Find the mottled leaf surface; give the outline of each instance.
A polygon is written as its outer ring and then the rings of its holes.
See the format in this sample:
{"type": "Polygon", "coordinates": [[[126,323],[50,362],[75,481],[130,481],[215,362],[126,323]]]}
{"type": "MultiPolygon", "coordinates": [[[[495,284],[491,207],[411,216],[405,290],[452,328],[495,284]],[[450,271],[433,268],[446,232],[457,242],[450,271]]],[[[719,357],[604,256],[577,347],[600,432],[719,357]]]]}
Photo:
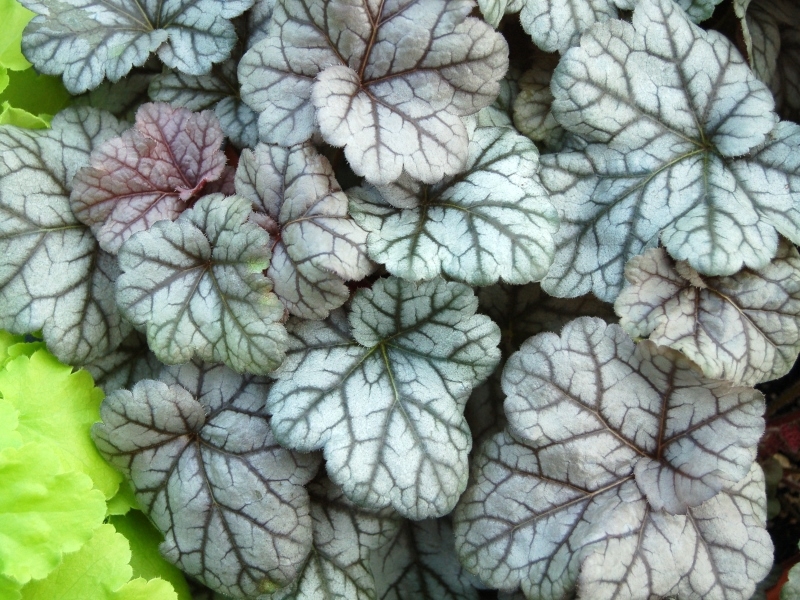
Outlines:
{"type": "Polygon", "coordinates": [[[155,76],[149,86],[149,94],[151,99],[158,102],[166,102],[176,106],[182,106],[192,111],[213,110],[219,121],[223,133],[235,145],[240,148],[246,147],[253,148],[258,142],[257,114],[239,98],[239,89],[236,60],[229,60],[213,67],[209,73],[202,75],[189,75],[176,71],[155,76]]]}
{"type": "Polygon", "coordinates": [[[270,392],[268,408],[273,416],[272,425],[280,442],[302,451],[323,448],[329,477],[342,488],[347,497],[362,506],[380,508],[391,505],[403,515],[417,519],[449,513],[467,482],[467,455],[473,443],[462,411],[472,388],[489,376],[499,360],[499,329],[485,316],[475,315],[477,300],[468,286],[438,279],[416,285],[394,278],[378,280],[371,289],[359,290],[352,301],[349,320],[339,311],[323,322],[295,322],[291,328],[290,350],[270,392]]]}
{"type": "Polygon", "coordinates": [[[403,0],[395,2],[283,0],[276,3],[268,36],[245,54],[239,68],[243,99],[259,113],[261,137],[270,143],[291,144],[307,140],[318,126],[328,144],[345,148],[345,154],[355,173],[378,185],[397,180],[404,171],[416,179],[431,183],[461,170],[466,160],[468,140],[463,118],[492,103],[499,92],[498,83],[508,67],[508,49],[503,37],[482,21],[468,16],[473,4],[465,0],[403,0]]]}
{"type": "Polygon", "coordinates": [[[478,127],[472,136],[466,170],[433,186],[415,182],[405,175],[385,194],[390,200],[400,188],[411,198],[405,204],[415,206],[407,209],[397,208],[381,195],[381,188],[360,188],[351,191],[351,210],[355,219],[370,235],[367,244],[371,258],[386,265],[388,272],[409,280],[425,280],[441,275],[473,285],[487,285],[502,280],[518,284],[540,280],[547,272],[554,249],[552,240],[557,227],[557,215],[538,179],[538,151],[530,140],[505,127],[478,127]]]}
{"type": "Polygon", "coordinates": [[[51,75],[62,75],[65,87],[74,95],[96,87],[106,78],[117,82],[135,66],[142,66],[153,51],[169,67],[193,75],[207,73],[213,64],[227,59],[236,41],[236,33],[230,20],[250,8],[254,0],[228,0],[221,2],[210,0],[172,0],[165,2],[126,0],[23,0],[21,4],[39,14],[26,26],[22,41],[23,52],[39,71],[51,75]]]}
{"type": "Polygon", "coordinates": [[[191,209],[183,213],[175,222],[164,220],[128,239],[119,251],[119,262],[123,272],[118,281],[116,298],[121,311],[136,327],[146,331],[149,346],[160,360],[168,364],[183,363],[195,357],[208,362],[223,362],[236,371],[264,374],[274,370],[282,362],[287,341],[285,328],[280,322],[283,317],[283,306],[271,290],[271,283],[261,272],[269,265],[269,234],[247,221],[251,203],[240,197],[225,198],[215,194],[204,197],[191,209]]]}
{"type": "Polygon", "coordinates": [[[676,514],[704,502],[726,486],[737,482],[747,474],[755,456],[756,444],[764,429],[764,399],[759,391],[705,378],[693,363],[674,350],[645,341],[635,344],[618,325],[608,325],[600,319],[582,317],[565,326],[560,336],[548,332],[531,338],[507,362],[503,375],[509,431],[522,442],[545,447],[540,453],[544,475],[563,478],[574,484],[593,486],[611,476],[622,478],[635,474],[637,484],[653,508],[676,514]]]}
{"type": "Polygon", "coordinates": [[[136,382],[145,379],[156,379],[163,365],[148,347],[146,335],[134,330],[112,352],[108,352],[83,366],[92,376],[96,385],[102,388],[106,395],[117,389],[131,389],[136,382]]]}
{"type": "Polygon", "coordinates": [[[566,53],[556,69],[552,84],[555,116],[565,128],[590,142],[584,150],[543,156],[541,175],[563,217],[554,265],[542,285],[547,292],[561,296],[580,295],[590,290],[604,300],[613,300],[622,288],[624,263],[660,241],[674,258],[688,261],[693,268],[707,275],[731,275],[744,266],[758,270],[775,256],[779,232],[800,242],[800,217],[794,204],[800,202],[798,153],[800,128],[787,122],[777,124],[770,91],[755,77],[731,43],[723,35],[694,26],[679,7],[668,0],[639,0],[631,24],[613,20],[593,28],[582,37],[581,45],[566,53]]]}
{"type": "Polygon", "coordinates": [[[418,521],[405,521],[394,539],[390,543],[383,546],[373,555],[372,566],[376,575],[377,597],[383,600],[403,600],[411,598],[422,600],[478,600],[478,591],[473,585],[474,579],[461,565],[454,551],[454,538],[452,528],[447,519],[418,521]]]}
{"type": "Polygon", "coordinates": [[[794,246],[782,241],[775,259],[759,271],[744,270],[730,277],[702,277],[683,262],[676,263],[660,248],[648,250],[643,256],[632,259],[626,267],[627,284],[616,301],[615,308],[621,318],[620,323],[631,336],[647,337],[656,344],[669,346],[682,352],[700,366],[707,377],[749,385],[778,378],[789,372],[800,351],[800,256],[794,246]]]}
{"type": "Polygon", "coordinates": [[[162,372],[161,381],[145,380],[136,384],[132,391],[118,390],[107,397],[100,412],[104,422],[94,426],[93,435],[102,454],[131,480],[139,503],[165,537],[160,550],[168,560],[216,591],[239,598],[253,598],[289,583],[297,574],[311,546],[311,524],[308,495],[303,486],[315,475],[319,462],[318,456],[297,454],[276,445],[264,407],[268,386],[266,379],[238,375],[226,368],[191,363],[162,372]]]}
{"type": "Polygon", "coordinates": [[[574,596],[577,585],[582,597],[603,600],[615,598],[699,598],[719,600],[749,600],[757,582],[766,577],[772,563],[772,543],[766,529],[766,502],[763,473],[755,463],[744,478],[683,515],[673,515],[651,508],[629,475],[622,477],[608,471],[588,485],[549,473],[545,444],[523,445],[506,433],[500,433],[483,446],[474,466],[475,483],[469,487],[455,513],[456,548],[463,564],[489,585],[511,591],[519,586],[528,600],[553,600],[574,596]]]}
{"type": "Polygon", "coordinates": [[[292,314],[305,318],[325,318],[332,309],[340,307],[350,295],[343,281],[361,279],[373,270],[374,266],[367,256],[367,234],[348,214],[348,200],[335,178],[330,164],[310,143],[289,148],[260,144],[255,149],[242,151],[236,175],[236,193],[251,201],[253,213],[250,218],[270,234],[273,257],[266,275],[274,282],[274,291],[292,314]]]}
{"type": "Polygon", "coordinates": [[[312,482],[308,487],[312,499],[311,508],[313,539],[311,552],[296,581],[288,587],[269,596],[269,600],[376,600],[375,584],[370,559],[373,549],[386,544],[397,534],[400,520],[396,513],[390,508],[374,513],[361,509],[346,499],[340,490],[328,480],[312,482]]]}
{"type": "Polygon", "coordinates": [[[135,127],[104,143],[92,152],[90,165],[79,170],[72,183],[71,204],[76,216],[90,227],[104,249],[115,254],[125,240],[138,231],[146,230],[157,221],[165,219],[174,220],[192,201],[202,194],[205,185],[223,176],[226,160],[220,149],[224,138],[218,121],[210,110],[195,114],[184,108],[176,108],[164,103],[149,103],[138,109],[135,127]]]}
{"type": "Polygon", "coordinates": [[[0,327],[18,333],[25,333],[41,330],[50,350],[62,361],[69,364],[82,364],[101,356],[116,347],[130,330],[130,326],[123,322],[114,301],[114,282],[119,271],[114,258],[101,251],[90,230],[75,218],[69,205],[70,183],[76,171],[88,162],[91,149],[119,132],[119,122],[109,114],[86,108],[65,110],[54,118],[51,129],[35,131],[8,126],[0,127],[0,256],[0,327]]]}

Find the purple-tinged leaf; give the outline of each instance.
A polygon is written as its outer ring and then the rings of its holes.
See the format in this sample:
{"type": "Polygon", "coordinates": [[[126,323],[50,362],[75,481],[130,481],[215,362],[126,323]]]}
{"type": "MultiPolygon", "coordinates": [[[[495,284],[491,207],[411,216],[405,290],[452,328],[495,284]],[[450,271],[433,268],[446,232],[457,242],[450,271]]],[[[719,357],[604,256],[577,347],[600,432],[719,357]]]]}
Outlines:
{"type": "Polygon", "coordinates": [[[206,184],[219,179],[225,171],[226,158],[221,150],[223,135],[217,118],[209,110],[196,114],[184,108],[175,108],[163,103],[151,103],[142,106],[137,113],[135,127],[108,141],[91,153],[90,166],[81,169],[74,178],[70,202],[77,218],[91,227],[101,246],[108,252],[116,253],[124,241],[134,233],[147,229],[158,220],[173,220],[205,191],[206,184]]]}

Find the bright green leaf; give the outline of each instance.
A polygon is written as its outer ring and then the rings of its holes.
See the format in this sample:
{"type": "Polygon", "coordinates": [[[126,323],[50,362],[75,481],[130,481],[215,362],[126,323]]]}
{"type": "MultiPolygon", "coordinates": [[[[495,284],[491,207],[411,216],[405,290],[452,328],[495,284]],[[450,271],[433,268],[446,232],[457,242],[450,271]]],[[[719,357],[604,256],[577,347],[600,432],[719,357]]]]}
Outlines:
{"type": "Polygon", "coordinates": [[[21,600],[20,584],[9,578],[0,576],[0,596],[5,600],[21,600]]]}
{"type": "Polygon", "coordinates": [[[107,516],[121,516],[126,514],[132,509],[138,509],[140,508],[130,484],[124,480],[120,485],[117,492],[112,498],[107,501],[107,516]]]}
{"type": "Polygon", "coordinates": [[[51,117],[47,115],[36,116],[23,109],[12,107],[9,102],[3,102],[0,106],[0,125],[12,125],[27,129],[45,129],[49,127],[51,117]]]}
{"type": "MultiPolygon", "coordinates": [[[[140,510],[132,510],[124,516],[112,516],[108,521],[116,530],[127,538],[131,549],[131,558],[130,562],[133,572],[133,577],[148,579],[160,578],[171,583],[177,594],[179,600],[191,600],[191,595],[187,582],[182,572],[163,558],[159,552],[158,547],[164,538],[140,510]]],[[[136,580],[128,584],[134,584],[136,580]]],[[[130,489],[126,484],[125,488],[130,489]]]]}
{"type": "Polygon", "coordinates": [[[16,0],[0,0],[0,14],[2,18],[0,22],[0,65],[12,70],[21,70],[28,69],[31,65],[21,53],[21,37],[23,29],[34,15],[34,13],[26,9],[16,0]]]}
{"type": "Polygon", "coordinates": [[[24,442],[41,442],[47,445],[50,453],[54,453],[65,468],[80,471],[90,476],[95,485],[108,498],[114,495],[122,476],[106,463],[98,453],[89,435],[90,426],[99,419],[99,406],[103,396],[102,391],[94,386],[90,375],[84,371],[73,373],[71,367],[58,362],[56,358],[41,349],[30,357],[21,356],[9,362],[0,374],[0,394],[19,411],[19,423],[18,430],[24,442]]]}
{"type": "Polygon", "coordinates": [[[0,500],[0,575],[11,577],[21,583],[27,583],[30,579],[44,577],[60,563],[62,553],[76,551],[101,524],[105,513],[105,502],[101,493],[93,489],[91,479],[82,473],[63,472],[58,460],[48,445],[32,443],[18,448],[6,448],[0,451],[0,480],[3,484],[0,500]]]}
{"type": "Polygon", "coordinates": [[[22,445],[23,441],[18,431],[16,431],[18,424],[18,413],[12,404],[4,399],[0,399],[0,449],[7,447],[18,447],[22,445]]]}
{"type": "Polygon", "coordinates": [[[52,115],[57,113],[69,104],[71,97],[58,78],[37,73],[33,68],[23,71],[9,72],[9,85],[0,96],[0,102],[8,102],[13,107],[25,110],[33,114],[45,114],[52,115]]]}
{"type": "Polygon", "coordinates": [[[23,588],[23,600],[176,600],[176,594],[166,582],[137,580],[129,581],[133,571],[130,565],[131,551],[125,537],[115,531],[113,526],[107,524],[101,526],[92,538],[79,551],[65,556],[63,561],[46,579],[32,582],[23,588]]]}

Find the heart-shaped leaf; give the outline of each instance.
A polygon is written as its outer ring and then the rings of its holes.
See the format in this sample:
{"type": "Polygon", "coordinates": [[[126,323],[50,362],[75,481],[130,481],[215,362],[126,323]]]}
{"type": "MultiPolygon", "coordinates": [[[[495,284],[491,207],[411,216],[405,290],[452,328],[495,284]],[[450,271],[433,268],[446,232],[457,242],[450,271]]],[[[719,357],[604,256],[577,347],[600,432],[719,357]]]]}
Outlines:
{"type": "Polygon", "coordinates": [[[283,360],[287,339],[282,321],[284,310],[280,302],[271,291],[271,283],[261,272],[269,265],[269,234],[247,220],[251,205],[245,198],[224,198],[217,193],[203,197],[192,209],[183,213],[175,222],[164,220],[128,239],[119,251],[119,262],[123,272],[118,281],[117,300],[121,310],[134,325],[146,331],[150,348],[163,363],[176,364],[188,361],[194,356],[209,362],[223,362],[238,372],[265,374],[277,368],[283,360]]]}
{"type": "Polygon", "coordinates": [[[353,216],[360,225],[369,232],[368,247],[372,259],[385,264],[389,272],[409,280],[422,280],[441,275],[473,285],[487,285],[502,280],[518,284],[541,280],[550,265],[553,249],[552,238],[557,228],[557,216],[538,180],[538,151],[530,140],[505,127],[478,127],[472,136],[466,170],[433,186],[417,183],[405,175],[389,189],[359,188],[350,191],[353,216]],[[407,209],[394,207],[391,201],[402,192],[406,197],[400,206],[411,206],[407,209]]]}
{"type": "Polygon", "coordinates": [[[212,64],[227,59],[236,41],[236,33],[230,20],[250,8],[254,0],[228,0],[221,2],[210,0],[178,0],[167,3],[139,2],[135,0],[114,0],[109,2],[97,0],[21,0],[22,4],[38,14],[25,29],[22,41],[23,52],[39,71],[52,75],[62,75],[65,87],[74,95],[98,86],[105,77],[115,82],[128,74],[132,67],[143,65],[152,52],[157,52],[159,57],[167,66],[192,75],[199,75],[208,72],[212,64]]]}
{"type": "Polygon", "coordinates": [[[191,363],[164,371],[160,381],[144,380],[135,385],[132,392],[119,390],[108,396],[101,409],[102,422],[93,427],[93,436],[102,454],[131,480],[139,504],[165,536],[160,552],[169,560],[216,591],[239,598],[253,598],[287,584],[297,575],[311,546],[311,523],[308,494],[302,486],[312,478],[319,465],[319,456],[298,454],[284,449],[275,443],[264,408],[268,384],[263,378],[237,375],[228,369],[191,363]]]}
{"type": "Polygon", "coordinates": [[[377,185],[397,180],[404,170],[414,178],[430,183],[461,170],[466,159],[468,138],[462,116],[473,114],[493,102],[498,92],[498,83],[508,67],[508,50],[504,38],[483,22],[468,16],[473,4],[467,0],[403,0],[395,3],[347,2],[343,0],[281,0],[276,3],[268,36],[245,54],[239,66],[243,100],[261,114],[259,121],[262,138],[272,143],[291,144],[307,141],[318,125],[327,143],[343,147],[353,170],[377,185]]]}
{"type": "Polygon", "coordinates": [[[225,168],[226,158],[220,150],[223,138],[218,119],[209,111],[195,114],[185,108],[175,108],[163,103],[144,104],[137,112],[136,125],[121,136],[107,141],[92,153],[89,166],[80,169],[73,181],[71,204],[76,216],[91,228],[103,248],[109,252],[116,253],[125,240],[135,233],[146,229],[159,220],[174,219],[195,199],[201,194],[206,184],[220,179],[225,168]]]}
{"type": "Polygon", "coordinates": [[[499,360],[499,330],[487,317],[475,314],[477,300],[468,286],[437,279],[417,285],[394,278],[378,280],[370,290],[358,290],[352,302],[349,323],[341,312],[334,312],[326,322],[295,322],[291,329],[290,350],[267,400],[277,438],[287,446],[306,451],[324,448],[328,474],[352,501],[364,506],[382,508],[391,505],[403,515],[418,519],[449,513],[467,482],[467,457],[472,441],[462,412],[472,387],[489,376],[499,360]]]}

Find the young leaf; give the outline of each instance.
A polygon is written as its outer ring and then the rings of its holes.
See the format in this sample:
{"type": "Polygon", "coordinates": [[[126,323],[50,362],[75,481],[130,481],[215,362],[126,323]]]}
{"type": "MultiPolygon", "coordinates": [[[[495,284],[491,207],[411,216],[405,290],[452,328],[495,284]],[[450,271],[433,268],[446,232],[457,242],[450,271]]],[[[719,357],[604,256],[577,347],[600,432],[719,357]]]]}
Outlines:
{"type": "Polygon", "coordinates": [[[102,388],[106,394],[118,389],[130,389],[137,382],[143,379],[152,379],[157,377],[163,365],[150,350],[147,344],[146,336],[136,331],[132,331],[120,344],[115,350],[83,366],[91,375],[97,386],[102,388]]]}
{"type": "Polygon", "coordinates": [[[67,109],[55,117],[50,130],[32,131],[0,126],[0,253],[4,258],[0,267],[0,327],[19,333],[41,330],[50,350],[62,361],[69,364],[82,364],[103,355],[118,345],[130,330],[130,326],[122,321],[114,300],[114,281],[119,270],[113,257],[100,251],[90,231],[74,217],[69,204],[70,182],[76,171],[88,162],[90,150],[120,131],[120,125],[113,116],[87,108],[67,109]]]}
{"type": "Polygon", "coordinates": [[[87,475],[73,471],[64,472],[49,446],[33,442],[17,448],[8,447],[0,450],[0,479],[3,483],[3,491],[0,495],[0,575],[9,577],[21,584],[44,577],[62,561],[62,554],[76,551],[102,523],[105,512],[105,501],[102,493],[92,488],[92,481],[87,475]]]}
{"type": "Polygon", "coordinates": [[[166,558],[194,577],[223,594],[250,598],[276,589],[294,580],[311,546],[311,524],[308,495],[302,486],[312,478],[320,462],[314,455],[301,455],[281,448],[274,440],[264,408],[268,384],[265,379],[238,375],[224,367],[198,366],[191,363],[162,373],[162,381],[144,380],[135,385],[132,392],[119,390],[108,396],[101,409],[103,420],[92,432],[103,455],[131,479],[139,503],[166,538],[160,549],[166,558]]]}
{"type": "Polygon", "coordinates": [[[358,290],[353,300],[348,324],[342,313],[333,313],[328,321],[294,323],[287,361],[276,374],[279,379],[269,393],[268,404],[276,437],[285,445],[304,451],[324,448],[328,474],[349,499],[363,506],[381,508],[391,505],[403,515],[417,519],[449,513],[467,482],[467,455],[472,441],[462,411],[472,388],[491,374],[499,359],[499,329],[486,317],[475,314],[477,300],[468,286],[437,279],[416,285],[394,278],[378,280],[370,290],[358,290]]]}
{"type": "Polygon", "coordinates": [[[472,576],[463,569],[454,551],[454,538],[452,528],[446,519],[417,522],[405,521],[394,540],[378,549],[372,560],[373,570],[376,574],[377,597],[383,600],[404,600],[410,598],[421,600],[479,600],[472,576]]]}
{"type": "Polygon", "coordinates": [[[648,336],[656,344],[669,346],[682,352],[700,366],[707,377],[748,385],[779,378],[789,372],[800,351],[800,256],[794,246],[782,241],[775,259],[759,271],[744,270],[730,277],[704,278],[683,262],[675,263],[662,248],[648,250],[644,256],[633,258],[626,267],[628,283],[616,301],[615,308],[621,318],[620,323],[632,337],[648,336]]]}
{"type": "Polygon", "coordinates": [[[149,346],[161,361],[170,364],[186,362],[194,356],[208,362],[223,362],[236,371],[264,374],[274,370],[282,362],[286,346],[286,332],[281,322],[284,307],[271,291],[271,283],[260,273],[268,266],[270,257],[268,233],[247,221],[251,203],[240,197],[225,198],[215,193],[204,197],[175,221],[159,221],[148,230],[137,233],[125,242],[119,251],[119,262],[123,272],[117,284],[117,301],[123,314],[138,328],[146,329],[149,346]]]}
{"type": "Polygon", "coordinates": [[[555,295],[579,295],[591,290],[603,299],[612,300],[622,287],[624,264],[633,256],[658,243],[659,238],[671,255],[707,275],[730,275],[746,266],[755,270],[769,263],[777,248],[777,231],[800,242],[800,214],[795,206],[800,200],[799,127],[785,122],[776,127],[771,94],[753,75],[731,43],[717,32],[700,30],[671,0],[639,0],[631,24],[613,20],[590,30],[563,58],[553,76],[554,114],[563,126],[591,142],[584,150],[542,157],[542,179],[561,211],[562,225],[557,236],[558,247],[553,268],[543,282],[544,289],[555,295]]]}
{"type": "Polygon", "coordinates": [[[397,532],[400,520],[392,509],[385,509],[379,513],[368,512],[350,503],[329,480],[308,485],[312,498],[311,511],[314,541],[310,555],[298,578],[292,585],[269,596],[269,600],[374,600],[376,596],[375,584],[370,562],[372,550],[387,543],[397,532]]]}
{"type": "Polygon", "coordinates": [[[268,36],[244,55],[239,70],[243,100],[261,114],[259,121],[262,140],[289,145],[307,140],[318,125],[327,143],[345,148],[345,155],[354,171],[376,184],[385,184],[398,179],[404,170],[414,178],[430,183],[461,170],[466,159],[468,140],[463,118],[494,102],[500,81],[508,66],[508,48],[502,36],[477,19],[468,16],[473,4],[466,0],[405,0],[395,3],[381,3],[310,0],[281,0],[276,5],[268,36]]]}
{"type": "Polygon", "coordinates": [[[374,266],[367,256],[366,243],[367,233],[348,216],[348,201],[335,178],[330,163],[309,144],[289,149],[261,144],[254,149],[242,151],[235,181],[237,193],[251,201],[254,213],[250,218],[271,233],[273,257],[266,275],[274,282],[274,291],[292,314],[313,319],[325,318],[331,310],[342,305],[350,295],[343,280],[358,280],[371,272],[374,266]]]}
{"type": "Polygon", "coordinates": [[[184,108],[175,108],[163,103],[144,104],[137,112],[135,127],[101,145],[92,152],[90,165],[79,170],[72,183],[71,204],[77,219],[90,226],[104,250],[114,254],[132,234],[149,228],[156,221],[166,219],[174,220],[194,199],[201,195],[206,184],[217,180],[223,175],[226,159],[221,150],[223,135],[218,121],[210,110],[195,114],[184,108]]]}
{"type": "Polygon", "coordinates": [[[120,474],[106,463],[98,453],[90,438],[90,427],[99,419],[99,408],[103,395],[102,391],[95,387],[89,374],[84,371],[73,372],[72,367],[60,363],[45,350],[37,350],[30,357],[22,355],[10,361],[0,373],[0,396],[14,407],[18,421],[16,430],[24,443],[33,442],[46,446],[51,456],[55,457],[66,470],[84,472],[107,499],[115,495],[121,480],[120,474]]]}
{"type": "Polygon", "coordinates": [[[150,84],[149,93],[152,100],[159,102],[165,102],[194,111],[212,109],[219,120],[222,131],[237,147],[254,147],[258,142],[257,114],[239,99],[239,85],[236,71],[238,62],[232,59],[213,67],[209,73],[202,75],[189,75],[179,72],[169,72],[155,76],[150,84]]]}
{"type": "Polygon", "coordinates": [[[160,59],[169,67],[193,75],[207,73],[213,64],[228,58],[237,38],[231,20],[252,6],[253,0],[227,0],[223,3],[207,0],[179,0],[168,3],[140,3],[134,0],[116,0],[109,2],[94,0],[20,0],[22,4],[38,14],[25,29],[22,41],[23,52],[39,71],[52,75],[62,75],[65,87],[74,95],[97,87],[105,77],[115,82],[123,77],[135,66],[143,65],[152,52],[157,52],[160,59]]]}
{"type": "Polygon", "coordinates": [[[93,599],[114,600],[177,600],[177,596],[171,585],[164,580],[154,579],[146,582],[143,578],[131,581],[132,570],[128,563],[131,558],[131,551],[127,541],[121,534],[117,533],[112,525],[104,524],[97,530],[92,538],[76,552],[65,556],[63,561],[46,579],[32,582],[22,589],[24,600],[82,600],[93,599]]]}
{"type": "Polygon", "coordinates": [[[767,576],[772,562],[772,543],[766,529],[766,502],[763,473],[755,462],[743,479],[683,515],[673,515],[651,509],[630,476],[619,477],[610,471],[588,485],[571,480],[564,472],[554,477],[542,453],[547,451],[544,444],[532,449],[501,432],[484,445],[474,466],[475,483],[468,489],[455,512],[456,549],[463,564],[491,586],[509,590],[520,587],[528,600],[554,600],[574,596],[577,585],[582,596],[594,600],[610,600],[614,598],[652,598],[749,600],[757,582],[767,576]]]}
{"type": "Polygon", "coordinates": [[[382,198],[381,188],[358,188],[350,191],[352,217],[369,232],[368,247],[372,259],[386,264],[388,272],[409,280],[425,280],[441,275],[473,285],[488,285],[500,279],[519,284],[539,280],[546,274],[554,251],[552,239],[557,227],[557,215],[538,179],[538,152],[532,142],[511,129],[502,127],[478,127],[471,138],[466,170],[433,186],[415,182],[407,176],[401,177],[382,198]],[[405,210],[392,205],[391,200],[401,190],[406,195],[405,210]]]}
{"type": "Polygon", "coordinates": [[[607,325],[599,319],[582,317],[565,326],[560,337],[549,332],[530,339],[507,362],[503,375],[503,389],[507,396],[505,408],[511,434],[524,443],[544,447],[538,453],[545,476],[562,477],[576,485],[594,487],[609,478],[622,480],[632,475],[652,508],[679,515],[709,499],[726,486],[738,482],[747,474],[755,457],[756,444],[764,429],[764,398],[758,391],[704,378],[695,365],[674,350],[645,341],[635,345],[618,325],[607,325]]]}

